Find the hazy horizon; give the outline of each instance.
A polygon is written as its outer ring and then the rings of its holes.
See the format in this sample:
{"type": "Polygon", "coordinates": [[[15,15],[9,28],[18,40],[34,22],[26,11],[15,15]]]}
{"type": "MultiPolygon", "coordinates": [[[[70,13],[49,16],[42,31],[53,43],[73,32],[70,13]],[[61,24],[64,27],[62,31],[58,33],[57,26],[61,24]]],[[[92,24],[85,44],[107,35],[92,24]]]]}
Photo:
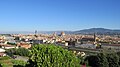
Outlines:
{"type": "MultiPolygon", "coordinates": [[[[59,30],[47,31],[43,31],[37,30],[31,31],[0,31],[0,34],[35,34],[35,31],[38,31],[36,32],[39,34],[53,34],[55,31],[58,35],[59,34],[64,31],[65,32],[69,34],[70,33],[77,32],[75,31],[80,31],[85,30],[92,29],[94,28],[88,28],[84,29],[74,30],[73,31],[71,30],[72,31],[68,30],[70,31],[64,30],[59,30]]],[[[116,30],[120,30],[120,29],[111,29],[105,28],[101,28],[101,29],[116,30]]],[[[96,29],[98,29],[97,27],[96,29]]],[[[100,28],[99,28],[99,29],[100,29],[100,28]]]]}

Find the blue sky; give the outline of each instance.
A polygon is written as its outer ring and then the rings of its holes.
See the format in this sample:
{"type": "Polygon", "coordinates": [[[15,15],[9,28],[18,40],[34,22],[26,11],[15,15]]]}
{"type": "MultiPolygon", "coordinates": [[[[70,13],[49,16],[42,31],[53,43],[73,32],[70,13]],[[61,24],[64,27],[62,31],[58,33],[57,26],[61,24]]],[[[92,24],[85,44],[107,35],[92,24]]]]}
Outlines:
{"type": "Polygon", "coordinates": [[[0,0],[0,31],[35,31],[33,30],[46,31],[63,30],[78,30],[95,27],[95,28],[99,27],[111,29],[120,29],[120,0],[0,0]]]}

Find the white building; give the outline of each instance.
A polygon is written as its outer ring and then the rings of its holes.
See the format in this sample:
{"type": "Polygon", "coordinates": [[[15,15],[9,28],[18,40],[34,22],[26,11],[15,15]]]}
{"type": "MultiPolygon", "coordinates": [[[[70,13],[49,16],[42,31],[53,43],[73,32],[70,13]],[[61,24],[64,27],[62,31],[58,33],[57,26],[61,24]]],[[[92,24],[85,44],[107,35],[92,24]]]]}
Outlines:
{"type": "Polygon", "coordinates": [[[5,52],[5,50],[1,48],[0,49],[0,53],[3,52],[5,52]]]}

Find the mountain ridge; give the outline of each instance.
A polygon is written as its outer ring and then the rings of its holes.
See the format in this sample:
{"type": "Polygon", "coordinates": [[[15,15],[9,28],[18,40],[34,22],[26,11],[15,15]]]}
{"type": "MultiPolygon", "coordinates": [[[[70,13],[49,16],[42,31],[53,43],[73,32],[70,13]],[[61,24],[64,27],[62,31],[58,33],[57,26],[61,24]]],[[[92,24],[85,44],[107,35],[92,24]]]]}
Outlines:
{"type": "Polygon", "coordinates": [[[120,34],[120,30],[118,29],[113,29],[115,30],[111,29],[101,28],[92,28],[88,29],[85,29],[77,31],[74,31],[74,33],[79,34],[89,34],[94,33],[103,34],[107,34],[105,33],[110,34],[116,34],[114,33],[119,34],[120,34]]]}

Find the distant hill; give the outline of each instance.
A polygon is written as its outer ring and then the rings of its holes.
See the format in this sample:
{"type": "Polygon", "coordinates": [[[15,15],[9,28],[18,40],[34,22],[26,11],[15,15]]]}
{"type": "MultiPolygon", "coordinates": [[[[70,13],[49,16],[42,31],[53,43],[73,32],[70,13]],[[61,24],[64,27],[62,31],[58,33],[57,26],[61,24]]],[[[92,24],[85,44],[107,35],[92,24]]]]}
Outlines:
{"type": "Polygon", "coordinates": [[[102,28],[89,28],[91,29],[87,29],[76,31],[73,32],[76,34],[91,34],[95,33],[100,34],[120,34],[120,30],[115,30],[102,28]]]}
{"type": "MultiPolygon", "coordinates": [[[[120,34],[120,30],[115,30],[102,28],[89,28],[91,29],[87,29],[76,31],[64,31],[66,34],[91,34],[95,33],[100,34],[120,34]]],[[[13,31],[9,32],[2,32],[1,30],[0,34],[34,34],[34,30],[33,32],[25,31],[17,31],[13,32],[15,31],[11,32],[13,31]]],[[[53,34],[55,32],[58,34],[60,34],[62,31],[37,31],[37,34],[53,34]]]]}

